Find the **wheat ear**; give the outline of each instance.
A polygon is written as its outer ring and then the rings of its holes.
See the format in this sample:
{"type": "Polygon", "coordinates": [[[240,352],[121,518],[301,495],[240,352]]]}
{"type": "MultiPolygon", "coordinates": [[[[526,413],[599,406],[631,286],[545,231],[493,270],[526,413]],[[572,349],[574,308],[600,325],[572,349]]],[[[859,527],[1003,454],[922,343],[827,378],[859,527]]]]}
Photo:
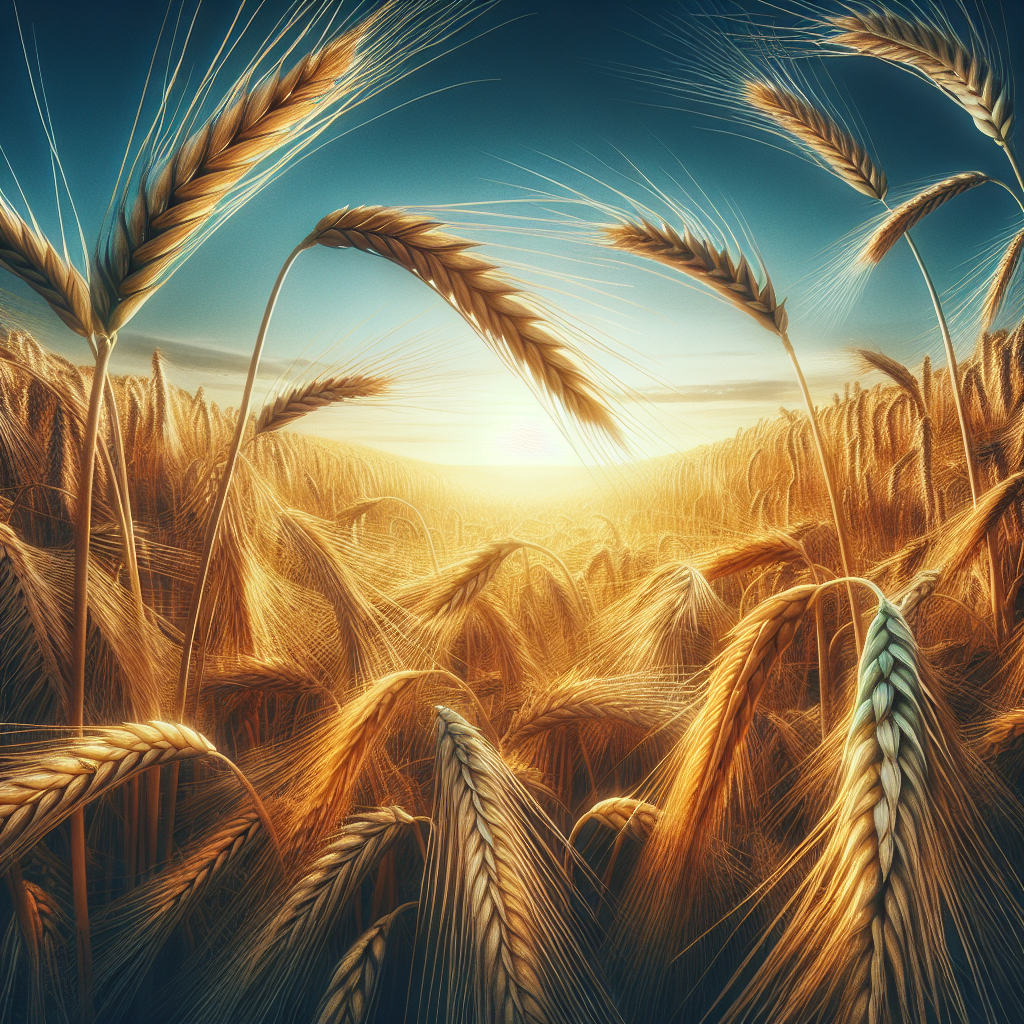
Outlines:
{"type": "Polygon", "coordinates": [[[93,298],[110,334],[122,328],[167,278],[175,265],[186,255],[196,236],[254,165],[295,139],[309,122],[350,89],[349,75],[354,66],[356,49],[376,17],[373,13],[363,22],[299,60],[285,75],[279,66],[251,90],[247,77],[238,81],[206,123],[190,136],[164,164],[146,169],[130,209],[125,202],[114,222],[94,283],[93,298]]]}
{"type": "Polygon", "coordinates": [[[984,334],[991,328],[1017,268],[1024,246],[1024,230],[1022,230],[1012,240],[994,273],[983,303],[981,319],[981,330],[984,334]]]}
{"type": "Polygon", "coordinates": [[[551,823],[479,732],[450,709],[437,707],[434,819],[420,900],[417,945],[420,985],[416,1022],[442,1020],[481,1024],[599,1024],[612,1024],[621,1020],[588,956],[572,908],[571,883],[549,843],[559,836],[551,823]]]}
{"type": "Polygon", "coordinates": [[[590,680],[580,684],[570,684],[544,694],[535,702],[522,708],[513,719],[502,743],[503,749],[511,750],[552,729],[587,721],[604,721],[620,726],[629,726],[646,733],[656,726],[656,718],[648,708],[637,707],[631,696],[624,696],[616,681],[590,680]]]}
{"type": "Polygon", "coordinates": [[[631,838],[642,843],[646,842],[654,828],[661,812],[655,805],[631,798],[615,797],[598,802],[576,822],[569,837],[566,858],[566,871],[571,869],[571,855],[575,848],[575,842],[584,826],[592,820],[616,833],[603,877],[604,884],[610,887],[614,874],[615,867],[626,839],[631,838]]]}
{"type": "Polygon", "coordinates": [[[317,1009],[315,1019],[316,1024],[366,1024],[375,1005],[390,930],[400,914],[417,906],[414,901],[403,905],[377,921],[356,940],[337,966],[317,1009]]]}
{"type": "Polygon", "coordinates": [[[991,758],[1016,745],[1024,733],[1024,709],[1017,708],[999,715],[988,722],[984,732],[974,745],[980,757],[991,758]]]}
{"type": "Polygon", "coordinates": [[[780,532],[756,537],[706,555],[698,560],[698,566],[705,579],[710,581],[765,565],[795,560],[803,557],[802,548],[790,537],[780,532]]]}
{"type": "Polygon", "coordinates": [[[0,783],[0,873],[75,810],[128,779],[153,766],[216,753],[215,747],[202,735],[182,725],[153,721],[147,724],[127,723],[118,728],[104,730],[96,735],[70,740],[40,758],[27,770],[11,772],[0,783]]]}
{"type": "Polygon", "coordinates": [[[654,805],[635,798],[623,797],[611,797],[596,804],[576,821],[569,837],[569,844],[573,845],[582,830],[589,822],[593,821],[612,831],[618,833],[629,827],[642,839],[648,838],[653,830],[661,811],[654,805]]]}
{"type": "Polygon", "coordinates": [[[888,189],[886,175],[873,161],[865,149],[850,134],[831,118],[796,94],[774,83],[752,80],[744,83],[743,90],[745,98],[749,104],[766,115],[805,146],[842,180],[859,192],[880,201],[884,199],[888,189]]]}
{"type": "Polygon", "coordinates": [[[782,1024],[821,1020],[878,1024],[891,1020],[924,1019],[924,1001],[934,997],[937,982],[950,976],[937,895],[927,881],[922,855],[935,837],[927,751],[930,731],[922,705],[924,698],[916,642],[898,609],[883,598],[869,632],[860,665],[856,698],[843,756],[841,787],[826,820],[831,831],[820,859],[803,885],[793,915],[778,942],[725,1020],[750,1020],[750,1014],[782,1024]]]}
{"type": "Polygon", "coordinates": [[[708,683],[705,703],[667,761],[670,782],[661,813],[624,894],[623,924],[630,943],[622,951],[635,980],[635,997],[645,1002],[650,994],[644,987],[652,983],[657,991],[667,984],[668,965],[678,951],[689,922],[679,909],[692,907],[707,846],[716,832],[725,809],[737,754],[743,744],[770,671],[791,643],[818,588],[814,585],[801,585],[774,596],[761,603],[736,626],[731,641],[717,660],[708,683]]]}
{"type": "Polygon", "coordinates": [[[95,329],[88,285],[78,271],[64,260],[41,233],[27,224],[0,195],[0,265],[19,278],[45,299],[57,316],[74,332],[89,339],[95,329]]]}
{"type": "Polygon", "coordinates": [[[681,236],[671,225],[656,226],[644,219],[604,227],[602,231],[604,242],[609,247],[650,259],[697,278],[742,311],[753,317],[762,326],[780,337],[785,334],[788,322],[783,302],[778,302],[770,278],[765,274],[764,284],[759,283],[757,275],[743,254],[735,260],[727,249],[719,249],[707,240],[698,239],[686,226],[681,236]]]}
{"type": "Polygon", "coordinates": [[[361,883],[415,820],[403,810],[394,806],[353,815],[320,851],[286,892],[272,916],[266,918],[239,943],[225,950],[226,977],[202,1001],[202,1006],[194,1011],[197,1018],[256,1021],[270,1019],[288,993],[308,986],[320,961],[328,934],[359,893],[361,883]]]}
{"type": "Polygon", "coordinates": [[[866,365],[883,373],[896,383],[910,398],[914,404],[919,416],[923,418],[927,414],[920,384],[912,372],[903,364],[882,352],[868,349],[853,349],[855,353],[866,365]]]}
{"type": "Polygon", "coordinates": [[[949,528],[944,534],[945,538],[935,558],[942,566],[942,574],[945,579],[965,570],[974,557],[977,549],[997,526],[1001,518],[1009,508],[1019,501],[1024,490],[1024,471],[1014,474],[1001,481],[983,495],[975,506],[963,513],[958,522],[949,524],[949,528]]]}
{"type": "Polygon", "coordinates": [[[533,381],[580,424],[597,431],[618,442],[621,436],[598,386],[583,372],[573,347],[536,300],[505,277],[496,264],[470,251],[477,244],[442,232],[443,224],[401,209],[373,206],[338,210],[322,219],[306,242],[334,248],[354,248],[379,255],[413,273],[441,295],[507,363],[533,381]]]}
{"type": "Polygon", "coordinates": [[[344,401],[376,396],[387,391],[391,383],[390,379],[356,374],[324,378],[297,387],[277,396],[273,402],[264,406],[256,421],[254,435],[260,435],[287,427],[296,420],[318,409],[344,401]]]}
{"type": "Polygon", "coordinates": [[[211,885],[252,841],[262,824],[256,812],[245,812],[219,824],[199,842],[193,852],[177,863],[160,872],[154,879],[102,910],[96,922],[96,935],[111,931],[109,943],[98,943],[94,979],[101,1016],[117,1016],[136,992],[175,928],[210,890],[211,885]],[[124,942],[124,935],[129,932],[135,936],[131,943],[124,942]]]}
{"type": "Polygon", "coordinates": [[[940,181],[894,209],[871,236],[858,258],[863,263],[877,264],[900,239],[915,225],[931,213],[955,197],[993,179],[981,172],[964,172],[940,181]]]}
{"type": "Polygon", "coordinates": [[[1004,147],[1009,143],[1013,120],[1013,98],[1009,86],[1004,84],[983,56],[967,48],[955,35],[916,18],[905,19],[886,9],[870,11],[852,11],[827,19],[828,24],[840,30],[830,41],[863,54],[912,68],[930,80],[972,116],[977,128],[1004,147]]]}

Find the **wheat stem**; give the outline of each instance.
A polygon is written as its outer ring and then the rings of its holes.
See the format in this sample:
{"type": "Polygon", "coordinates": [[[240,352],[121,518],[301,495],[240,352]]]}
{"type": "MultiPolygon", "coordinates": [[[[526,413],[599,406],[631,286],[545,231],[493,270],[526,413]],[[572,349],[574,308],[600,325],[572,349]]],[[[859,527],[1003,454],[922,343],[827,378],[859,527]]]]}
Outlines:
{"type": "MultiPolygon", "coordinates": [[[[96,451],[104,383],[114,340],[104,337],[96,343],[96,363],[90,391],[90,402],[84,433],[77,496],[75,535],[71,701],[69,712],[71,726],[81,735],[84,722],[85,670],[88,618],[88,578],[92,499],[96,451]]],[[[84,815],[80,808],[72,815],[71,832],[71,861],[78,956],[78,969],[80,1010],[83,1021],[91,1019],[91,953],[86,868],[84,815]]]]}
{"type": "MultiPolygon", "coordinates": [[[[780,335],[784,347],[792,362],[807,409],[813,437],[825,481],[837,534],[844,575],[848,577],[852,576],[852,562],[845,522],[837,496],[833,477],[817,418],[816,410],[800,365],[787,333],[784,329],[780,335]]],[[[860,605],[851,583],[846,583],[847,595],[851,611],[853,628],[858,654],[863,650],[864,636],[860,613],[860,605]]]]}
{"type": "Polygon", "coordinates": [[[305,240],[292,250],[279,271],[266,305],[251,358],[232,443],[229,449],[215,500],[206,529],[198,574],[193,590],[188,621],[184,635],[179,671],[176,700],[177,716],[184,720],[191,656],[203,603],[207,578],[219,527],[242,442],[251,406],[252,393],[268,327],[282,287],[292,265],[301,252],[313,244],[305,240]]]}
{"type": "MultiPolygon", "coordinates": [[[[951,391],[957,415],[965,457],[973,504],[977,506],[981,490],[970,427],[964,407],[960,384],[958,366],[948,326],[936,288],[921,256],[910,235],[906,233],[905,238],[917,262],[929,292],[942,336],[945,353],[950,374],[951,391]]],[[[1003,583],[998,558],[995,529],[986,535],[990,572],[990,602],[997,645],[1001,642],[1003,610],[1003,583]]]]}

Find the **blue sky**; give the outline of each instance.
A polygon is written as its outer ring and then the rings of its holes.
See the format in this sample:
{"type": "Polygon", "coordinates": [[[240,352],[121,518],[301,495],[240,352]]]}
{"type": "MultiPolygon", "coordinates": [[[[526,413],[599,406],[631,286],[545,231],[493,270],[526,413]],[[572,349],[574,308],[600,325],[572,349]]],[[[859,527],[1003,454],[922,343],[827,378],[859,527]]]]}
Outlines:
{"type": "MultiPolygon", "coordinates": [[[[665,30],[670,17],[677,37],[697,23],[693,4],[502,0],[453,41],[461,44],[337,124],[340,137],[268,187],[202,247],[132,321],[115,351],[114,372],[143,371],[155,345],[169,358],[172,379],[191,390],[201,384],[224,405],[233,404],[270,285],[284,256],[324,213],[347,204],[458,208],[437,213],[555,301],[615,356],[598,357],[625,384],[660,396],[654,405],[625,404],[635,454],[658,455],[727,435],[798,399],[778,342],[712,296],[565,236],[571,211],[566,205],[526,204],[530,188],[551,189],[543,175],[605,202],[614,197],[590,175],[644,199],[638,170],[675,196],[701,187],[737,230],[743,224],[769,267],[778,292],[789,296],[793,340],[820,401],[857,372],[847,348],[874,345],[911,364],[942,351],[924,288],[904,252],[893,251],[843,319],[818,309],[829,249],[876,214],[874,204],[795,156],[752,140],[753,130],[708,118],[695,102],[620,69],[676,74],[687,45],[665,30]]],[[[577,458],[529,393],[437,298],[404,271],[357,253],[320,250],[304,255],[287,283],[268,342],[264,391],[283,374],[302,377],[303,358],[397,371],[394,397],[368,408],[340,408],[307,418],[303,428],[431,461],[450,463],[561,463],[577,458]]],[[[88,241],[95,237],[117,172],[163,11],[162,5],[21,0],[21,24],[34,35],[60,153],[88,241]]],[[[950,173],[972,169],[1007,176],[1004,157],[947,98],[903,72],[861,58],[829,62],[829,69],[870,135],[896,199],[950,173]]],[[[0,142],[43,228],[57,233],[50,165],[17,40],[13,9],[0,9],[0,142]]],[[[956,200],[916,232],[940,287],[951,290],[1000,239],[1019,229],[1021,216],[1003,190],[984,188],[956,200]]],[[[48,343],[85,361],[85,346],[12,279],[0,283],[18,296],[16,307],[48,343]]],[[[234,5],[208,0],[196,25],[195,67],[202,68],[234,13],[234,5]]],[[[1008,18],[1009,53],[1021,53],[1021,15],[1016,5],[986,4],[991,19],[1008,18]]],[[[0,168],[0,188],[21,208],[11,176],[0,168]]],[[[968,351],[974,335],[966,319],[956,341],[968,351]]]]}

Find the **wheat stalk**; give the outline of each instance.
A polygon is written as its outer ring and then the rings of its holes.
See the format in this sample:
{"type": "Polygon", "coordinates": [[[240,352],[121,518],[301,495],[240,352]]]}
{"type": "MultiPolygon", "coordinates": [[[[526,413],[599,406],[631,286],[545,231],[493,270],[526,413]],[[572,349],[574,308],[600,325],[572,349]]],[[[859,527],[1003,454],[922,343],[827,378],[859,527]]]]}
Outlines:
{"type": "Polygon", "coordinates": [[[966,172],[951,176],[926,189],[911,199],[895,208],[870,237],[858,258],[863,263],[877,264],[888,252],[911,228],[937,209],[953,198],[993,179],[981,172],[966,172]]]}
{"type": "Polygon", "coordinates": [[[775,83],[754,80],[743,83],[743,93],[748,103],[763,113],[798,140],[839,177],[858,192],[880,201],[884,200],[888,187],[885,174],[873,161],[865,149],[840,125],[801,97],[775,83]]]}
{"type": "Polygon", "coordinates": [[[344,401],[380,395],[389,389],[391,382],[389,378],[357,374],[329,377],[298,386],[276,397],[274,401],[264,406],[256,420],[254,432],[255,436],[282,429],[302,417],[318,409],[344,401]]]}
{"type": "Polygon", "coordinates": [[[128,779],[151,767],[183,759],[217,753],[214,746],[206,738],[185,726],[152,721],[146,724],[126,723],[119,728],[104,730],[96,735],[67,741],[32,763],[30,768],[9,773],[0,784],[0,872],[74,811],[128,779]]]}
{"type": "Polygon", "coordinates": [[[442,232],[443,225],[428,218],[393,208],[374,206],[338,210],[322,219],[305,242],[335,248],[351,247],[380,256],[410,271],[440,294],[502,358],[553,398],[580,424],[619,442],[621,437],[600,390],[580,366],[571,344],[535,299],[504,277],[496,264],[468,250],[477,244],[442,232]]]}
{"type": "Polygon", "coordinates": [[[983,303],[981,317],[981,332],[986,332],[991,328],[1017,268],[1024,246],[1024,230],[1021,230],[1012,240],[994,273],[983,303]]]}
{"type": "Polygon", "coordinates": [[[400,914],[418,905],[414,901],[401,906],[377,921],[358,938],[338,964],[316,1011],[315,1024],[363,1024],[368,1020],[376,1001],[390,929],[400,914]]]}
{"type": "Polygon", "coordinates": [[[1009,145],[1013,119],[1013,100],[1010,87],[1003,83],[983,55],[969,49],[951,31],[933,26],[918,18],[905,19],[887,10],[848,10],[845,14],[828,18],[826,23],[840,30],[830,41],[863,54],[906,66],[919,72],[971,115],[978,129],[1004,147],[1009,145]]]}

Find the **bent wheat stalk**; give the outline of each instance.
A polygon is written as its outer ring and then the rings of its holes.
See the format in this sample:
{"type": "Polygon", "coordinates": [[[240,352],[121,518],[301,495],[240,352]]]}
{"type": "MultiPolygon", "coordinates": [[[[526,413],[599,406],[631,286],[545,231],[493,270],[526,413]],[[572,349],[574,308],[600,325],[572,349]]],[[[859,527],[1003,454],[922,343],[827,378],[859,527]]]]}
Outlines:
{"type": "Polygon", "coordinates": [[[632,1000],[643,1002],[650,998],[649,984],[654,986],[657,1005],[663,992],[670,963],[677,952],[689,924],[681,909],[691,907],[708,842],[715,833],[725,808],[737,753],[744,744],[756,706],[773,667],[791,643],[819,587],[815,585],[801,585],[765,600],[739,623],[709,678],[704,706],[669,757],[670,786],[650,839],[645,845],[623,899],[623,923],[630,942],[621,951],[635,982],[632,1000]]]}
{"type": "MultiPolygon", "coordinates": [[[[784,301],[778,302],[768,273],[762,286],[744,256],[735,261],[727,249],[719,249],[706,240],[698,239],[685,225],[682,235],[666,223],[657,228],[647,221],[624,220],[621,224],[606,226],[603,230],[604,244],[615,249],[656,261],[695,278],[722,296],[779,338],[793,366],[806,407],[836,529],[844,575],[851,577],[853,564],[847,527],[839,502],[829,458],[820,429],[816,410],[800,364],[787,333],[788,321],[784,301]]],[[[847,584],[847,593],[858,651],[863,648],[863,630],[857,598],[852,584],[847,584]]]]}
{"type": "Polygon", "coordinates": [[[0,873],[67,817],[90,801],[150,767],[187,758],[206,756],[216,752],[213,744],[200,734],[184,726],[154,721],[146,724],[126,724],[118,728],[106,729],[96,735],[67,741],[51,753],[44,754],[26,770],[8,772],[0,785],[0,873]]]}

